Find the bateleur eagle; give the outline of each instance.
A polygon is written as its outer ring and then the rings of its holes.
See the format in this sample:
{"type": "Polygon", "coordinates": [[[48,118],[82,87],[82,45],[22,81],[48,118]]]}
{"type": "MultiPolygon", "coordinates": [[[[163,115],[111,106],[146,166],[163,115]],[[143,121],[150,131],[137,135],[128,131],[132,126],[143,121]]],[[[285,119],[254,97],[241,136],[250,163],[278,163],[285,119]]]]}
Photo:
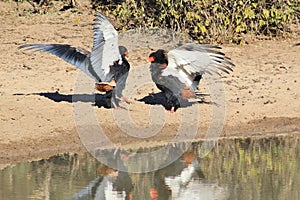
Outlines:
{"type": "Polygon", "coordinates": [[[168,52],[166,50],[160,49],[154,52],[149,55],[148,62],[151,62],[150,68],[152,79],[158,88],[166,95],[167,101],[171,108],[170,112],[174,112],[180,106],[180,102],[196,97],[196,91],[203,74],[217,74],[221,71],[228,73],[232,71],[231,67],[234,65],[224,53],[220,52],[220,47],[216,46],[196,44],[187,44],[168,52]]]}
{"type": "Polygon", "coordinates": [[[112,107],[119,108],[119,103],[121,100],[128,101],[122,94],[127,78],[130,67],[130,65],[126,59],[128,52],[125,46],[118,46],[118,34],[114,27],[102,13],[96,13],[93,26],[94,26],[94,40],[93,47],[91,52],[79,47],[74,47],[67,44],[26,44],[19,47],[36,52],[47,52],[60,58],[73,65],[95,80],[96,84],[96,89],[106,93],[107,103],[112,107]]]}

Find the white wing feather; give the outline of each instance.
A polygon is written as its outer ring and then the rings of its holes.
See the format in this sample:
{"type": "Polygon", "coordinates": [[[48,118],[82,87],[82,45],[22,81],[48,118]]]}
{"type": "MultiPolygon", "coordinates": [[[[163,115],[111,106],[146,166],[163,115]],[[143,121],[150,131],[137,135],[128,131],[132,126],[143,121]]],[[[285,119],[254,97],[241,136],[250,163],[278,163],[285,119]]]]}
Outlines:
{"type": "Polygon", "coordinates": [[[107,19],[103,14],[97,13],[96,16],[94,26],[94,44],[93,49],[91,53],[91,63],[94,69],[99,76],[103,82],[109,82],[113,76],[109,74],[110,70],[110,66],[115,62],[121,59],[121,56],[119,52],[118,41],[118,34],[113,26],[107,19]]]}
{"type": "Polygon", "coordinates": [[[191,45],[186,45],[178,49],[173,50],[168,53],[168,62],[169,60],[168,68],[176,69],[178,74],[184,74],[192,80],[197,74],[202,74],[206,73],[211,74],[215,74],[213,73],[219,74],[219,70],[228,73],[233,70],[229,66],[234,66],[228,59],[224,54],[216,50],[217,46],[197,45],[193,44],[191,45]]]}
{"type": "Polygon", "coordinates": [[[162,71],[162,76],[176,76],[180,81],[181,82],[187,85],[187,86],[191,86],[192,82],[189,77],[188,74],[185,73],[181,70],[178,71],[176,68],[172,67],[171,68],[169,64],[168,67],[163,70],[162,71]]]}

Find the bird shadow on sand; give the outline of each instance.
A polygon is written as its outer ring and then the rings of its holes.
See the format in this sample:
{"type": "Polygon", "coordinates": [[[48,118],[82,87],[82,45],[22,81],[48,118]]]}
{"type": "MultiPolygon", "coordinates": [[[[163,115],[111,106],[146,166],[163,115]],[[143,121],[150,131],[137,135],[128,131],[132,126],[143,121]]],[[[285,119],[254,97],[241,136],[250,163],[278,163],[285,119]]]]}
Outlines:
{"type": "MultiPolygon", "coordinates": [[[[30,93],[28,94],[19,93],[13,94],[17,96],[22,96],[35,95],[45,97],[55,102],[66,102],[70,103],[81,102],[91,103],[93,106],[102,107],[109,109],[111,108],[111,106],[107,104],[105,95],[99,94],[61,94],[57,91],[55,92],[30,93]]],[[[167,101],[165,94],[161,92],[157,93],[154,93],[144,97],[142,99],[138,99],[138,101],[143,102],[146,104],[153,105],[162,105],[166,110],[170,110],[171,108],[167,101]]],[[[207,101],[199,99],[200,100],[195,102],[191,102],[185,101],[181,102],[181,108],[183,108],[191,106],[194,104],[216,104],[213,102],[207,101]]],[[[204,94],[203,96],[208,96],[204,94]]]]}
{"type": "MultiPolygon", "coordinates": [[[[161,92],[157,93],[153,93],[146,96],[141,99],[138,99],[138,101],[143,102],[146,104],[155,105],[162,105],[166,110],[170,110],[171,108],[171,107],[168,103],[165,94],[161,92]]],[[[216,103],[210,101],[206,101],[205,98],[205,97],[210,95],[205,94],[199,95],[199,100],[194,102],[184,101],[181,102],[180,107],[183,108],[191,106],[194,104],[213,104],[215,105],[216,103]]]]}
{"type": "Polygon", "coordinates": [[[92,103],[93,106],[108,108],[112,108],[107,104],[105,95],[99,94],[61,94],[58,92],[45,92],[43,93],[39,93],[21,94],[23,93],[13,94],[16,95],[22,95],[26,96],[31,95],[36,95],[40,96],[45,97],[55,102],[69,102],[67,103],[83,102],[92,103]]]}

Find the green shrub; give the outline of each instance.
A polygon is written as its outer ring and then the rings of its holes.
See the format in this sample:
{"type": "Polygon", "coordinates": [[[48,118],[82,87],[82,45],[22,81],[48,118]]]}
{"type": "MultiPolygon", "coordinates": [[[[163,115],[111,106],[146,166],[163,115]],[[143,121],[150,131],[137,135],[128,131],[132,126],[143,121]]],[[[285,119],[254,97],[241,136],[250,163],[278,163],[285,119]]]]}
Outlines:
{"type": "Polygon", "coordinates": [[[218,42],[216,43],[229,42],[239,43],[243,41],[243,34],[248,34],[255,36],[282,37],[290,32],[290,27],[293,23],[299,25],[300,15],[300,0],[291,1],[287,0],[191,0],[115,0],[101,1],[93,0],[92,3],[97,9],[109,15],[113,15],[123,30],[141,27],[146,27],[169,28],[175,31],[181,31],[187,33],[197,41],[207,43],[218,42]]]}

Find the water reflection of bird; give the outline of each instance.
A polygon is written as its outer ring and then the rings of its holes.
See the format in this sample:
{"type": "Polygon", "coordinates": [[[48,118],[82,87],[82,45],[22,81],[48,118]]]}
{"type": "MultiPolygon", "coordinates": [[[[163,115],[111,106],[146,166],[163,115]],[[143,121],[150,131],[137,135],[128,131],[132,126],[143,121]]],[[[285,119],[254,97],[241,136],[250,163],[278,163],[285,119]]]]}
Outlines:
{"type": "Polygon", "coordinates": [[[175,162],[165,168],[158,170],[155,174],[155,180],[154,187],[150,191],[150,195],[152,199],[157,200],[173,199],[180,200],[188,200],[193,199],[197,200],[204,199],[210,200],[211,199],[227,199],[227,192],[226,188],[220,187],[213,183],[209,183],[205,178],[195,154],[191,152],[185,152],[181,159],[176,160],[175,162]]]}
{"type": "Polygon", "coordinates": [[[107,102],[111,107],[119,108],[119,102],[122,100],[128,102],[128,101],[122,94],[127,78],[130,66],[126,58],[128,55],[127,49],[123,46],[118,46],[118,34],[113,25],[109,22],[105,16],[100,13],[95,14],[94,27],[94,44],[91,52],[88,51],[79,47],[75,47],[65,44],[26,44],[19,47],[34,51],[47,52],[56,56],[75,66],[96,81],[96,89],[101,92],[106,92],[107,102]]]}
{"type": "Polygon", "coordinates": [[[221,71],[228,73],[233,70],[230,68],[235,65],[222,53],[217,49],[221,49],[216,46],[212,46],[196,44],[187,44],[168,52],[165,50],[160,49],[154,52],[149,55],[148,62],[151,62],[150,69],[153,81],[160,90],[165,93],[168,102],[171,106],[171,112],[173,112],[179,107],[181,103],[188,99],[195,98],[197,97],[196,91],[203,74],[217,74],[221,71]]]}
{"type": "Polygon", "coordinates": [[[90,182],[84,189],[78,192],[67,200],[85,200],[89,199],[98,200],[109,200],[113,199],[118,200],[132,200],[132,196],[131,192],[133,188],[132,184],[132,180],[127,172],[118,171],[105,165],[100,165],[98,168],[98,173],[99,177],[90,182]]]}

